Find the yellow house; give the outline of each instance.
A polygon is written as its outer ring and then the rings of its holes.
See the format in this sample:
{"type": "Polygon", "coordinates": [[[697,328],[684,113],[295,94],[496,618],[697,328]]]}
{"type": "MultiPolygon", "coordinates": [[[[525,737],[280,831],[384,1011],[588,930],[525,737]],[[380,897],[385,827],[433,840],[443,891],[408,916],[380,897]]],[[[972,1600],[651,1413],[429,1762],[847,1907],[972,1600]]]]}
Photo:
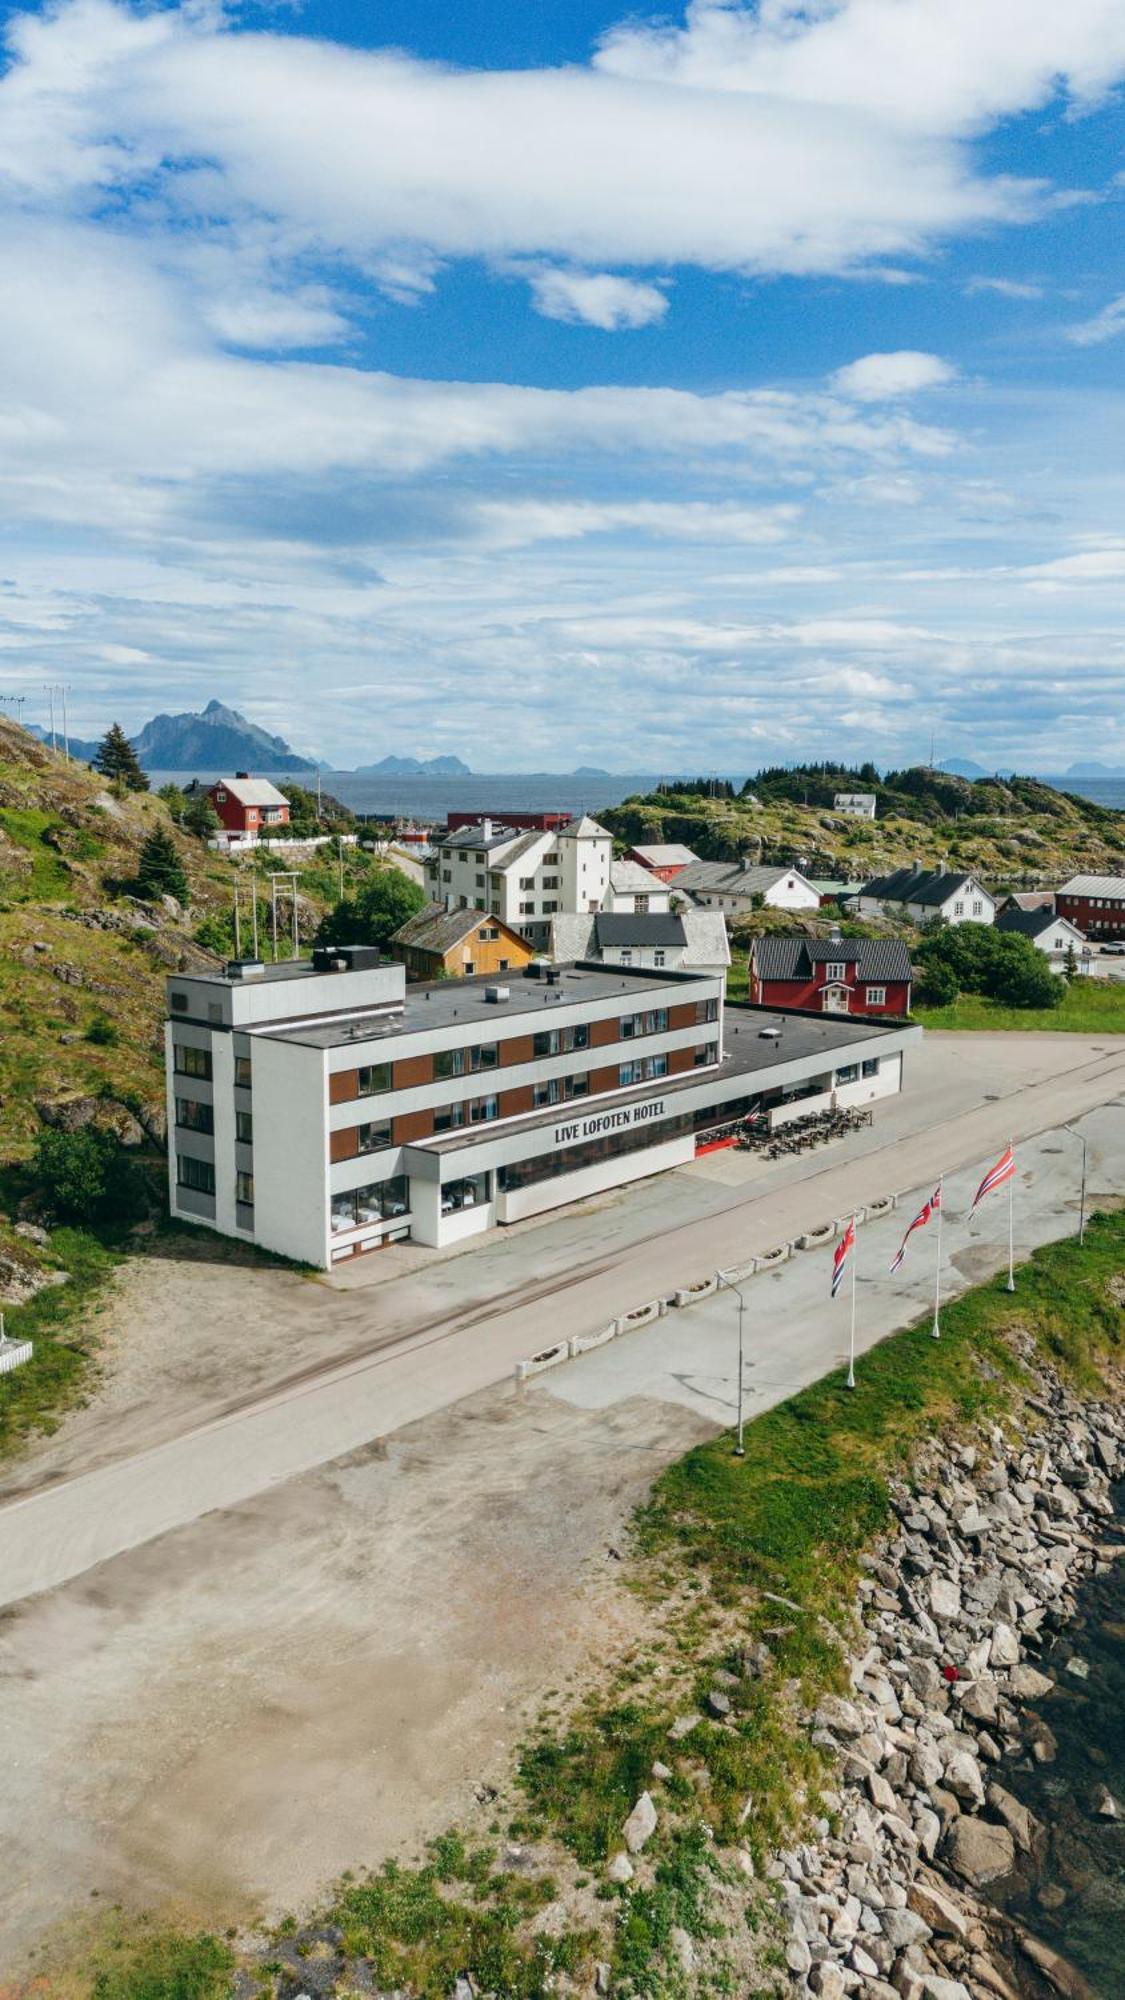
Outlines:
{"type": "Polygon", "coordinates": [[[391,954],[405,966],[409,978],[421,980],[521,971],[534,956],[532,947],[520,934],[496,916],[474,909],[447,909],[443,904],[429,904],[405,923],[391,939],[391,954]]]}

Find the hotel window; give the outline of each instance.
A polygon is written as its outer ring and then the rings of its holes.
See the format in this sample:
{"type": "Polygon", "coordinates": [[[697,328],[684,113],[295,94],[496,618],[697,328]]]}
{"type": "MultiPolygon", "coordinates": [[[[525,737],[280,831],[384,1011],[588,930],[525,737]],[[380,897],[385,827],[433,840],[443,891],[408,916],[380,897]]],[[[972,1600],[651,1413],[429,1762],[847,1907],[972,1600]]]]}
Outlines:
{"type": "Polygon", "coordinates": [[[377,1221],[401,1216],[408,1212],[408,1185],[406,1176],[400,1175],[383,1181],[333,1195],[331,1205],[331,1228],[336,1232],[377,1221]]]}
{"type": "Polygon", "coordinates": [[[536,1083],[533,1087],[533,1108],[541,1108],[559,1103],[561,1095],[561,1079],[553,1078],[536,1083]]]}
{"type": "Polygon", "coordinates": [[[185,1045],[175,1045],[174,1054],[174,1069],[181,1074],[209,1081],[212,1077],[212,1063],[210,1050],[185,1045]]]}
{"type": "Polygon", "coordinates": [[[457,1103],[436,1108],[434,1112],[434,1129],[436,1133],[460,1128],[465,1123],[465,1107],[463,1103],[457,1103]]]}
{"type": "Polygon", "coordinates": [[[587,1073],[581,1073],[564,1079],[564,1096],[569,1099],[585,1097],[589,1092],[589,1077],[587,1073]]]}
{"type": "Polygon", "coordinates": [[[717,1022],[718,1016],[718,1000],[715,996],[704,1001],[696,1003],[696,1011],[695,1016],[697,1024],[717,1022]]]}
{"type": "Polygon", "coordinates": [[[697,1045],[694,1052],[694,1066],[698,1067],[713,1064],[718,1061],[718,1045],[716,1041],[704,1044],[697,1045]]]}
{"type": "Polygon", "coordinates": [[[626,1039],[666,1031],[668,1026],[668,1009],[658,1008],[623,1018],[620,1025],[622,1038],[626,1039]]]}
{"type": "Polygon", "coordinates": [[[561,1046],[564,1051],[580,1050],[588,1048],[590,1044],[590,1034],[589,1023],[580,1023],[563,1029],[562,1034],[561,1046]]]}
{"type": "Polygon", "coordinates": [[[619,1071],[619,1082],[623,1086],[645,1082],[665,1076],[668,1071],[668,1058],[664,1055],[655,1055],[622,1064],[619,1071]]]}
{"type": "Polygon", "coordinates": [[[214,1132],[213,1109],[211,1105],[190,1099],[176,1098],[176,1124],[183,1128],[209,1134],[214,1132]]]}
{"type": "Polygon", "coordinates": [[[238,1110],[235,1115],[236,1139],[239,1143],[252,1144],[253,1140],[253,1120],[251,1112],[238,1110]]]}
{"type": "Polygon", "coordinates": [[[252,1206],[254,1202],[254,1177],[251,1172],[239,1170],[236,1174],[236,1200],[238,1204],[252,1206]]]}
{"type": "Polygon", "coordinates": [[[234,1059],[234,1080],[236,1087],[248,1089],[252,1087],[251,1057],[236,1055],[234,1059]]]}
{"type": "Polygon", "coordinates": [[[390,1090],[392,1086],[392,1065],[388,1063],[360,1067],[357,1073],[357,1094],[361,1097],[379,1093],[390,1090]]]}
{"type": "Polygon", "coordinates": [[[491,1095],[470,1101],[468,1105],[469,1118],[471,1123],[482,1122],[488,1122],[497,1118],[499,1101],[497,1096],[491,1095]]]}
{"type": "Polygon", "coordinates": [[[884,1006],[886,1002],[886,990],[884,986],[869,985],[866,990],[866,998],[868,1006],[884,1006]]]}
{"type": "Polygon", "coordinates": [[[357,1153],[362,1154],[374,1152],[390,1146],[392,1142],[392,1128],[390,1120],[382,1122],[368,1122],[357,1126],[357,1153]]]}
{"type": "Polygon", "coordinates": [[[851,1083],[858,1079],[860,1073],[859,1064],[851,1064],[836,1070],[835,1081],[838,1085],[851,1083]]]}
{"type": "Polygon", "coordinates": [[[533,1056],[538,1059],[559,1053],[561,1046],[561,1031],[557,1029],[541,1031],[533,1035],[533,1056]]]}
{"type": "Polygon", "coordinates": [[[488,1203],[489,1197],[489,1174],[483,1173],[478,1175],[465,1177],[443,1185],[441,1192],[441,1213],[445,1215],[488,1203]]]}
{"type": "Polygon", "coordinates": [[[499,1061],[498,1045],[494,1043],[477,1045],[438,1053],[434,1059],[434,1075],[437,1080],[497,1068],[499,1061]]]}
{"type": "Polygon", "coordinates": [[[880,1060],[876,1058],[874,1059],[866,1059],[862,1062],[861,1069],[863,1077],[867,1078],[872,1077],[878,1074],[880,1069],[880,1060]]]}
{"type": "Polygon", "coordinates": [[[177,1156],[177,1182],[182,1187],[213,1196],[215,1192],[215,1171],[213,1163],[180,1152],[177,1156]]]}

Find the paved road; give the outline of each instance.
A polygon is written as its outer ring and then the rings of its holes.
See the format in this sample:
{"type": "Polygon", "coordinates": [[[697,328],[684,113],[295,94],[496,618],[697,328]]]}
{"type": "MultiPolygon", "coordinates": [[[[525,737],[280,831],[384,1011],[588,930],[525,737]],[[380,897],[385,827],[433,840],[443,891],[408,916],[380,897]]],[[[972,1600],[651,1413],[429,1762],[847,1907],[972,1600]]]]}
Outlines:
{"type": "MultiPolygon", "coordinates": [[[[309,1288],[317,1315],[335,1313],[356,1331],[353,1351],[280,1380],[276,1387],[152,1447],[38,1491],[0,1508],[0,1604],[46,1590],[110,1557],[219,1508],[226,1508],[508,1378],[516,1361],[564,1334],[591,1330],[625,1309],[864,1202],[992,1158],[1010,1134],[1019,1139],[1095,1109],[1125,1092],[1125,1049],[1109,1040],[1045,1035],[1020,1037],[932,1037],[912,1061],[907,1094],[880,1107],[874,1128],[847,1146],[773,1168],[705,1162],[639,1189],[614,1207],[556,1221],[365,1295],[309,1288]],[[725,1171],[740,1177],[729,1189],[712,1177],[725,1171]]],[[[799,1288],[814,1281],[797,1268],[766,1283],[794,1287],[811,1374],[820,1373],[838,1357],[838,1327],[799,1288]]],[[[1097,1124],[1105,1176],[1116,1189],[1125,1175],[1125,1117],[1109,1109],[1097,1124]]],[[[1037,1173],[1073,1191],[1076,1178],[1066,1156],[1037,1149],[1037,1173]]],[[[1028,1211],[1038,1241],[1059,1231],[1066,1219],[1055,1197],[1028,1211]]],[[[898,1306],[867,1324],[881,1331],[911,1315],[898,1306]]]]}

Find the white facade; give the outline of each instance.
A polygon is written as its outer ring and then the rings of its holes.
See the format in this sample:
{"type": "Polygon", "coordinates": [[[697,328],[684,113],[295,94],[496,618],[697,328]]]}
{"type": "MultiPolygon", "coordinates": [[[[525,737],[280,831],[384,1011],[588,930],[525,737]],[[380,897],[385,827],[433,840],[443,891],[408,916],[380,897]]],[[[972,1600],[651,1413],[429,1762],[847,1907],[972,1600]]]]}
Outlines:
{"type": "Polygon", "coordinates": [[[860,818],[870,821],[875,820],[877,804],[876,795],[864,794],[841,793],[835,795],[833,808],[836,813],[844,816],[860,818]]]}
{"type": "Polygon", "coordinates": [[[592,819],[583,818],[556,832],[521,832],[503,828],[485,818],[478,826],[460,828],[440,841],[426,864],[425,885],[432,900],[454,907],[487,910],[518,930],[555,913],[596,911],[606,906],[612,858],[612,836],[592,819]]]}
{"type": "Polygon", "coordinates": [[[862,893],[856,901],[859,914],[898,914],[920,925],[937,919],[949,925],[971,922],[991,925],[995,921],[997,905],[990,893],[973,877],[967,877],[939,900],[921,901],[862,893]]]}
{"type": "Polygon", "coordinates": [[[731,864],[701,862],[684,869],[670,886],[673,894],[688,897],[699,907],[718,910],[729,916],[746,914],[763,905],[788,910],[812,910],[820,908],[820,896],[814,885],[795,868],[741,867],[731,864]]]}
{"type": "Polygon", "coordinates": [[[619,914],[666,914],[672,906],[673,888],[648,871],[639,863],[627,859],[611,861],[609,888],[603,907],[606,911],[619,914]]]}

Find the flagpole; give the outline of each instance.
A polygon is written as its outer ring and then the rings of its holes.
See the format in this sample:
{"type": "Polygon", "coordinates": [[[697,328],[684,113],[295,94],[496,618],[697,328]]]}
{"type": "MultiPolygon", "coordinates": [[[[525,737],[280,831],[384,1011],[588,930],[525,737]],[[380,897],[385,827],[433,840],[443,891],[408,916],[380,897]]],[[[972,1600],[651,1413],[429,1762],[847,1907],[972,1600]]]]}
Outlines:
{"type": "Polygon", "coordinates": [[[852,1221],[853,1241],[851,1255],[851,1297],[849,1363],[846,1387],[853,1391],[856,1387],[854,1364],[855,1356],[856,1308],[856,1273],[858,1234],[856,1226],[856,1218],[853,1213],[852,1221]]]}
{"type": "Polygon", "coordinates": [[[934,1315],[931,1338],[940,1339],[941,1266],[943,1209],[944,1205],[944,1175],[939,1177],[938,1188],[937,1226],[936,1247],[934,1315]]]}
{"type": "MultiPolygon", "coordinates": [[[[1015,1175],[1014,1166],[1008,1182],[1009,1188],[1009,1271],[1007,1289],[1010,1294],[1016,1290],[1014,1274],[1014,1183],[1015,1175]]],[[[1013,1151],[1013,1143],[1010,1138],[1009,1149],[1013,1151]]]]}

